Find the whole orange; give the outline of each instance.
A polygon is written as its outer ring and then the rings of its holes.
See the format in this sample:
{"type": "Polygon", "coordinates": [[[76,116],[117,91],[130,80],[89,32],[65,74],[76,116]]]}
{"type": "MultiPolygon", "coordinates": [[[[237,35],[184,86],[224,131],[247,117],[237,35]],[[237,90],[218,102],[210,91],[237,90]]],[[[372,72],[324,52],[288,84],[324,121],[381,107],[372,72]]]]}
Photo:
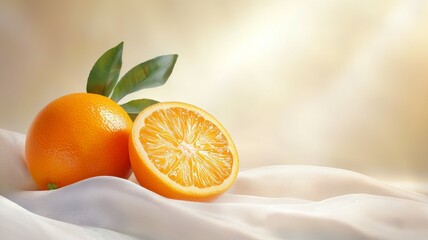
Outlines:
{"type": "Polygon", "coordinates": [[[128,150],[128,140],[132,127],[132,121],[125,111],[114,101],[101,95],[86,93],[76,93],[63,96],[53,101],[43,108],[34,120],[27,134],[25,150],[26,162],[32,177],[38,186],[42,189],[49,189],[62,187],[90,177],[105,175],[127,178],[131,175],[131,169],[128,150]]]}

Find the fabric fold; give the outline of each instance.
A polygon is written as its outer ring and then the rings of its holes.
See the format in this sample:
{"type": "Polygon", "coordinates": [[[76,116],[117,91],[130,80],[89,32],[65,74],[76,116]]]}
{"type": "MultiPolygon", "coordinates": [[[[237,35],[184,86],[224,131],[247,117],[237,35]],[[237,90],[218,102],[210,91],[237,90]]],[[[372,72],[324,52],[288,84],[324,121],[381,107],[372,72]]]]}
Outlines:
{"type": "Polygon", "coordinates": [[[397,188],[389,184],[355,172],[340,169],[312,166],[269,166],[241,171],[235,184],[228,192],[216,199],[209,202],[194,202],[169,199],[156,194],[129,180],[105,176],[92,178],[52,191],[37,191],[32,184],[31,179],[23,163],[23,135],[0,130],[1,150],[0,161],[1,169],[0,224],[1,236],[5,239],[181,239],[378,239],[426,239],[428,235],[428,196],[397,188]],[[8,179],[16,173],[16,182],[8,179]]]}

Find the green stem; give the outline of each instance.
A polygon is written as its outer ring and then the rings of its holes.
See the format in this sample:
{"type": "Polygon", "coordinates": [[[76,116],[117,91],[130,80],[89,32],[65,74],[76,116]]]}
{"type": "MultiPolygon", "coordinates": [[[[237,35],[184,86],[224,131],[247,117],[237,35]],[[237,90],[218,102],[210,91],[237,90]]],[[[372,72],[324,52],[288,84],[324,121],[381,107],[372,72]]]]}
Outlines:
{"type": "Polygon", "coordinates": [[[48,183],[47,186],[48,190],[54,190],[58,188],[56,184],[50,183],[48,183]]]}

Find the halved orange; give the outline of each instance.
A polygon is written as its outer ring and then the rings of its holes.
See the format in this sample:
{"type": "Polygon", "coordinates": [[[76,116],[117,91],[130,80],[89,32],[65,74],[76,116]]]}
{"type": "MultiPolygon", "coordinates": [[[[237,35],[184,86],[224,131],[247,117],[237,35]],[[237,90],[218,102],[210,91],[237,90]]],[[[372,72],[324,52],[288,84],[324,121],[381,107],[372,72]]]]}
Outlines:
{"type": "Polygon", "coordinates": [[[237,151],[232,139],[224,127],[211,115],[205,111],[189,104],[177,102],[165,102],[152,105],[143,110],[137,117],[134,122],[129,144],[131,164],[135,175],[141,186],[169,198],[200,201],[212,199],[228,190],[236,179],[239,167],[239,161],[237,151]]]}

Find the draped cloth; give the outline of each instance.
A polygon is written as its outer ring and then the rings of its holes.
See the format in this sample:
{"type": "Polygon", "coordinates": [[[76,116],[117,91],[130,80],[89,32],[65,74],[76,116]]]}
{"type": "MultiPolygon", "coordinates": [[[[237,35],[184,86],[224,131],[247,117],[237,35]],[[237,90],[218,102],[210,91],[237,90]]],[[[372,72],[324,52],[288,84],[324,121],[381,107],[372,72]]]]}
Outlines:
{"type": "Polygon", "coordinates": [[[132,176],[129,180],[105,176],[92,178],[52,191],[41,191],[37,190],[24,163],[24,135],[0,129],[0,239],[428,239],[428,196],[395,187],[385,182],[348,170],[315,166],[279,165],[241,170],[233,187],[223,195],[209,202],[192,202],[169,199],[158,195],[140,186],[132,176]]]}

